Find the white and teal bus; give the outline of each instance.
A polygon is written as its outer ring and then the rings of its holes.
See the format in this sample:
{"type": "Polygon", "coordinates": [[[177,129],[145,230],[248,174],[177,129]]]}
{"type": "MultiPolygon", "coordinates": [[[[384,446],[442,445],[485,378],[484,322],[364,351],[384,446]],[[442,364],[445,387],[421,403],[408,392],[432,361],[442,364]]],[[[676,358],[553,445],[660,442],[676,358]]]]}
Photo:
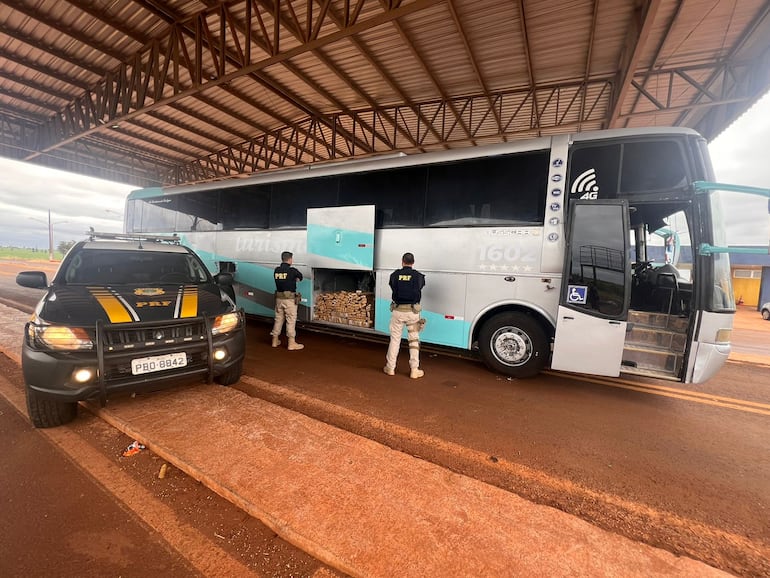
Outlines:
{"type": "Polygon", "coordinates": [[[425,343],[477,352],[491,369],[513,377],[530,377],[544,368],[606,376],[633,374],[697,384],[711,378],[728,358],[735,307],[719,201],[705,139],[685,128],[626,129],[551,136],[500,144],[367,160],[346,161],[264,172],[236,180],[133,191],[127,199],[125,233],[177,233],[214,271],[233,273],[236,299],[248,315],[273,316],[274,290],[273,272],[282,251],[294,252],[294,265],[302,271],[300,320],[321,327],[389,335],[390,275],[406,251],[416,254],[416,267],[427,276],[421,311],[427,322],[421,337],[425,343]]]}

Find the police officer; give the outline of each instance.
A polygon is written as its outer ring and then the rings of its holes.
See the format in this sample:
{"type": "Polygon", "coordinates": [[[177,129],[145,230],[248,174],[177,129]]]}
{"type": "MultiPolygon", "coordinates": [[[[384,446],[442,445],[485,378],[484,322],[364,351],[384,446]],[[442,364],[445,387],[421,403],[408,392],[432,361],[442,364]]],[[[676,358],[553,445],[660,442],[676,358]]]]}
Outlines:
{"type": "Polygon", "coordinates": [[[293,262],[293,254],[285,250],[281,255],[282,262],[274,271],[274,278],[276,287],[275,300],[275,319],[273,328],[271,332],[272,338],[272,347],[278,347],[280,343],[280,336],[285,318],[286,324],[286,333],[288,340],[288,350],[302,350],[305,346],[296,342],[296,327],[298,304],[300,295],[296,290],[296,283],[303,279],[302,273],[292,266],[293,262]]]}
{"type": "Polygon", "coordinates": [[[394,375],[404,326],[407,328],[407,337],[409,349],[410,378],[417,379],[424,375],[424,371],[419,368],[419,332],[422,326],[422,322],[420,318],[421,304],[421,291],[425,284],[425,276],[413,268],[415,259],[413,253],[407,252],[402,257],[402,268],[395,271],[390,275],[389,284],[392,290],[392,295],[390,329],[390,340],[386,358],[386,364],[382,371],[388,375],[394,375]]]}

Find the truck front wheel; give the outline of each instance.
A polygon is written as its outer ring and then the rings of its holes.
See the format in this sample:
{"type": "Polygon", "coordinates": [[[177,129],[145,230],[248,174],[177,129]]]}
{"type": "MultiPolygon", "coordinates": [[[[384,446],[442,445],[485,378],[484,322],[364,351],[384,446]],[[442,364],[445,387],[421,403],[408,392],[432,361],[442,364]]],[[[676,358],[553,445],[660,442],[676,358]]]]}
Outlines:
{"type": "Polygon", "coordinates": [[[77,412],[77,402],[62,402],[53,400],[40,395],[35,392],[26,386],[26,397],[28,414],[34,427],[39,428],[48,428],[60,426],[70,422],[75,419],[77,412]]]}

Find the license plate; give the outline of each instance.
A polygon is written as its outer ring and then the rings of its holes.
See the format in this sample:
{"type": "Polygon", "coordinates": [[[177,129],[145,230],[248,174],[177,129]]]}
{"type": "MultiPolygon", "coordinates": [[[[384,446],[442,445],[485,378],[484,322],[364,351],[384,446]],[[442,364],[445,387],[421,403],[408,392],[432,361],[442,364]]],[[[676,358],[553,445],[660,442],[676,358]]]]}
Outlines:
{"type": "Polygon", "coordinates": [[[173,353],[171,354],[133,359],[131,362],[132,375],[137,375],[161,371],[187,366],[187,357],[185,353],[173,353]]]}

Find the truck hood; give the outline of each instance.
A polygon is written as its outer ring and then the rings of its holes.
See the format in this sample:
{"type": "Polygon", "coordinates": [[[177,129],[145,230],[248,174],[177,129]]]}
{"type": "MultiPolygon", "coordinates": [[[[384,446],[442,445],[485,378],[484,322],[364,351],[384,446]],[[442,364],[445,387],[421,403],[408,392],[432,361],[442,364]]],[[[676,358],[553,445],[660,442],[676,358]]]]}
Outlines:
{"type": "Polygon", "coordinates": [[[48,323],[78,326],[93,326],[98,319],[105,323],[126,323],[180,319],[201,316],[213,316],[235,310],[230,299],[223,298],[219,286],[212,284],[163,284],[143,286],[106,286],[52,285],[37,307],[37,316],[48,323]]]}

